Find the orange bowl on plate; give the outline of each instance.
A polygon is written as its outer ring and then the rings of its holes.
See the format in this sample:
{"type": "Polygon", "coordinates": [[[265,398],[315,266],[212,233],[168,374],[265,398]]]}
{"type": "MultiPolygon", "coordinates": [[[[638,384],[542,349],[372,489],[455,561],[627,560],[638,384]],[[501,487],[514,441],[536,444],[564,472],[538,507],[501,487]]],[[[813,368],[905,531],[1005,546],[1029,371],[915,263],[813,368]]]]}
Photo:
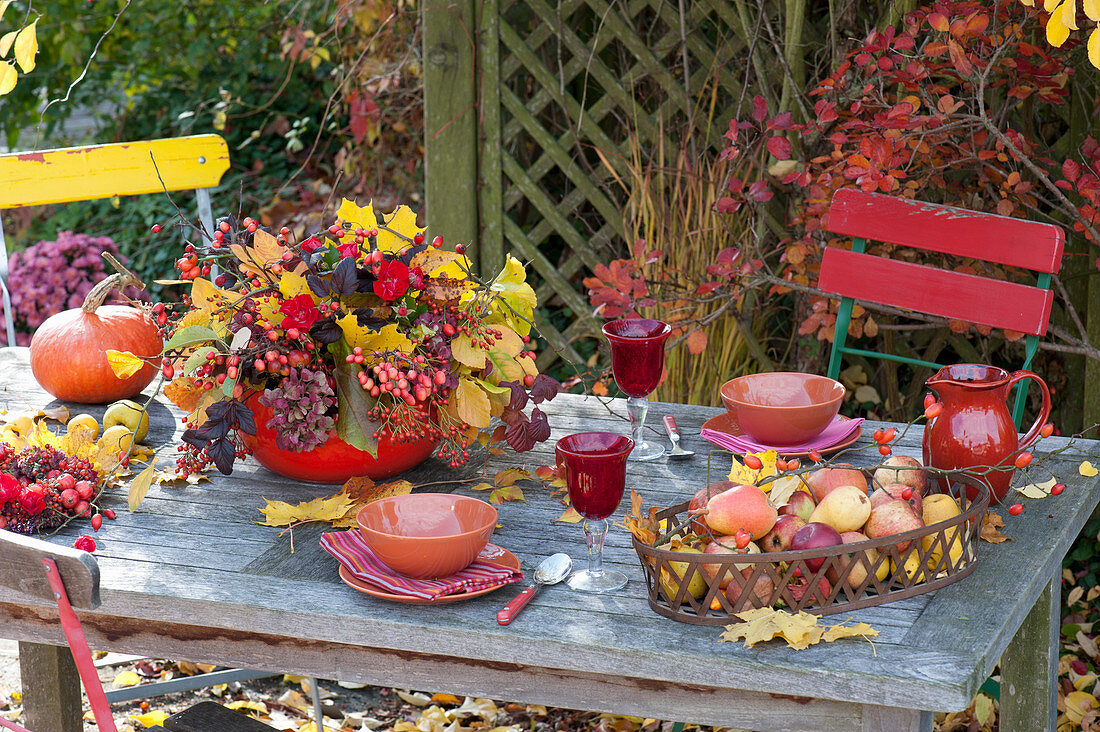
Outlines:
{"type": "Polygon", "coordinates": [[[770,446],[784,446],[801,444],[819,435],[837,415],[845,393],[844,385],[828,377],[796,372],[773,372],[748,375],[732,379],[721,386],[720,394],[725,407],[734,417],[745,434],[757,442],[770,446]]]}
{"type": "Polygon", "coordinates": [[[356,515],[361,536],[379,559],[392,569],[409,577],[420,579],[447,577],[467,567],[487,544],[497,521],[497,510],[486,502],[465,496],[437,493],[415,493],[384,498],[364,505],[356,515]]]}

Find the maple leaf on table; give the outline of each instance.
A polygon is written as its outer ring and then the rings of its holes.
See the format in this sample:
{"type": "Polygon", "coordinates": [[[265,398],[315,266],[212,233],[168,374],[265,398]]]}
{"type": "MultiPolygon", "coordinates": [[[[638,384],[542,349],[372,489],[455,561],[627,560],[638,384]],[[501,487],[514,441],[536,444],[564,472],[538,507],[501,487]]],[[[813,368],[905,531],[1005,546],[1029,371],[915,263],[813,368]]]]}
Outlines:
{"type": "Polygon", "coordinates": [[[726,626],[719,638],[719,642],[735,642],[743,639],[745,647],[750,648],[757,643],[782,637],[793,650],[801,650],[821,642],[831,642],[843,637],[861,637],[869,639],[877,636],[880,632],[866,623],[859,623],[849,626],[843,625],[821,626],[818,616],[804,612],[795,613],[769,608],[758,608],[735,614],[741,621],[726,626]]]}

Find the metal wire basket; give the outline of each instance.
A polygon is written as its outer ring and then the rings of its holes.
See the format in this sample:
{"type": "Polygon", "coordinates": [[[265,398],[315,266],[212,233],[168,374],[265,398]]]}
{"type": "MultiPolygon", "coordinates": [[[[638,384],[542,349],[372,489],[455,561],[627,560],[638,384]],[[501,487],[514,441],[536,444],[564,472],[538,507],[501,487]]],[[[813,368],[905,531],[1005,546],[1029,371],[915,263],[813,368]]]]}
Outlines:
{"type": "MultiPolygon", "coordinates": [[[[757,607],[771,606],[828,615],[911,597],[951,584],[970,574],[975,568],[982,521],[991,499],[987,483],[966,474],[951,475],[953,497],[960,503],[961,513],[947,520],[907,532],[861,542],[811,550],[748,554],[695,554],[654,547],[632,539],[647,581],[649,606],[660,615],[692,624],[724,625],[736,620],[732,614],[757,607]],[[976,490],[968,491],[958,484],[969,485],[976,490]]],[[[688,518],[688,502],[659,511],[656,516],[673,526],[688,518]]]]}

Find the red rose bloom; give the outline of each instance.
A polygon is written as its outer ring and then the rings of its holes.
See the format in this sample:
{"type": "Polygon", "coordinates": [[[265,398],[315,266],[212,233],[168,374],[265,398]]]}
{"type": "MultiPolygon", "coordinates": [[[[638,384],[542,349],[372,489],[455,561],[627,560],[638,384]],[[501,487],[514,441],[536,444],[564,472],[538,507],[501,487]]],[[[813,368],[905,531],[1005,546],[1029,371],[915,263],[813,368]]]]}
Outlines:
{"type": "Polygon", "coordinates": [[[423,270],[419,267],[410,269],[411,288],[415,290],[423,290],[425,283],[425,276],[423,270]]]}
{"type": "Polygon", "coordinates": [[[359,245],[354,238],[337,245],[337,250],[339,251],[341,259],[349,257],[357,257],[359,253],[359,245]]]}
{"type": "Polygon", "coordinates": [[[96,543],[92,537],[87,535],[83,535],[75,540],[74,547],[79,550],[89,552],[95,552],[97,547],[96,543]]]}
{"type": "Polygon", "coordinates": [[[20,495],[19,501],[24,510],[31,515],[36,515],[45,509],[46,506],[45,499],[42,493],[28,489],[20,495]]]}
{"type": "Polygon", "coordinates": [[[324,242],[316,237],[310,237],[301,243],[301,247],[306,253],[311,253],[325,245],[324,242]]]}
{"type": "Polygon", "coordinates": [[[282,328],[296,328],[302,331],[307,331],[321,317],[311,295],[303,293],[280,304],[279,310],[285,316],[282,322],[282,328]]]}
{"type": "Polygon", "coordinates": [[[410,280],[410,271],[407,265],[395,260],[383,261],[379,267],[377,278],[373,285],[374,293],[387,302],[395,300],[403,296],[409,288],[410,280]]]}
{"type": "Polygon", "coordinates": [[[16,499],[20,493],[20,483],[13,475],[6,473],[0,473],[0,504],[16,499]]]}

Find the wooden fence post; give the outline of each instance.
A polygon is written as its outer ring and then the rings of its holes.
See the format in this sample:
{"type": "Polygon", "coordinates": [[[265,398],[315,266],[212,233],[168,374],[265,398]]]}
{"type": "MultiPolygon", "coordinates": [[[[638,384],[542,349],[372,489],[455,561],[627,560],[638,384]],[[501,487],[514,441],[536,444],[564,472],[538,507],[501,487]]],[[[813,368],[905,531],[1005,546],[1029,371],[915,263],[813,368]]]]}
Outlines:
{"type": "MultiPolygon", "coordinates": [[[[478,232],[477,171],[478,149],[477,124],[478,116],[475,83],[475,62],[476,36],[474,0],[424,0],[423,5],[425,168],[426,208],[431,237],[441,233],[450,247],[458,243],[476,244],[478,232]]],[[[476,261],[477,251],[471,251],[471,260],[476,261]]]]}
{"type": "Polygon", "coordinates": [[[19,642],[19,656],[25,715],[25,722],[30,729],[57,732],[83,732],[80,679],[69,648],[37,643],[19,642]]]}

